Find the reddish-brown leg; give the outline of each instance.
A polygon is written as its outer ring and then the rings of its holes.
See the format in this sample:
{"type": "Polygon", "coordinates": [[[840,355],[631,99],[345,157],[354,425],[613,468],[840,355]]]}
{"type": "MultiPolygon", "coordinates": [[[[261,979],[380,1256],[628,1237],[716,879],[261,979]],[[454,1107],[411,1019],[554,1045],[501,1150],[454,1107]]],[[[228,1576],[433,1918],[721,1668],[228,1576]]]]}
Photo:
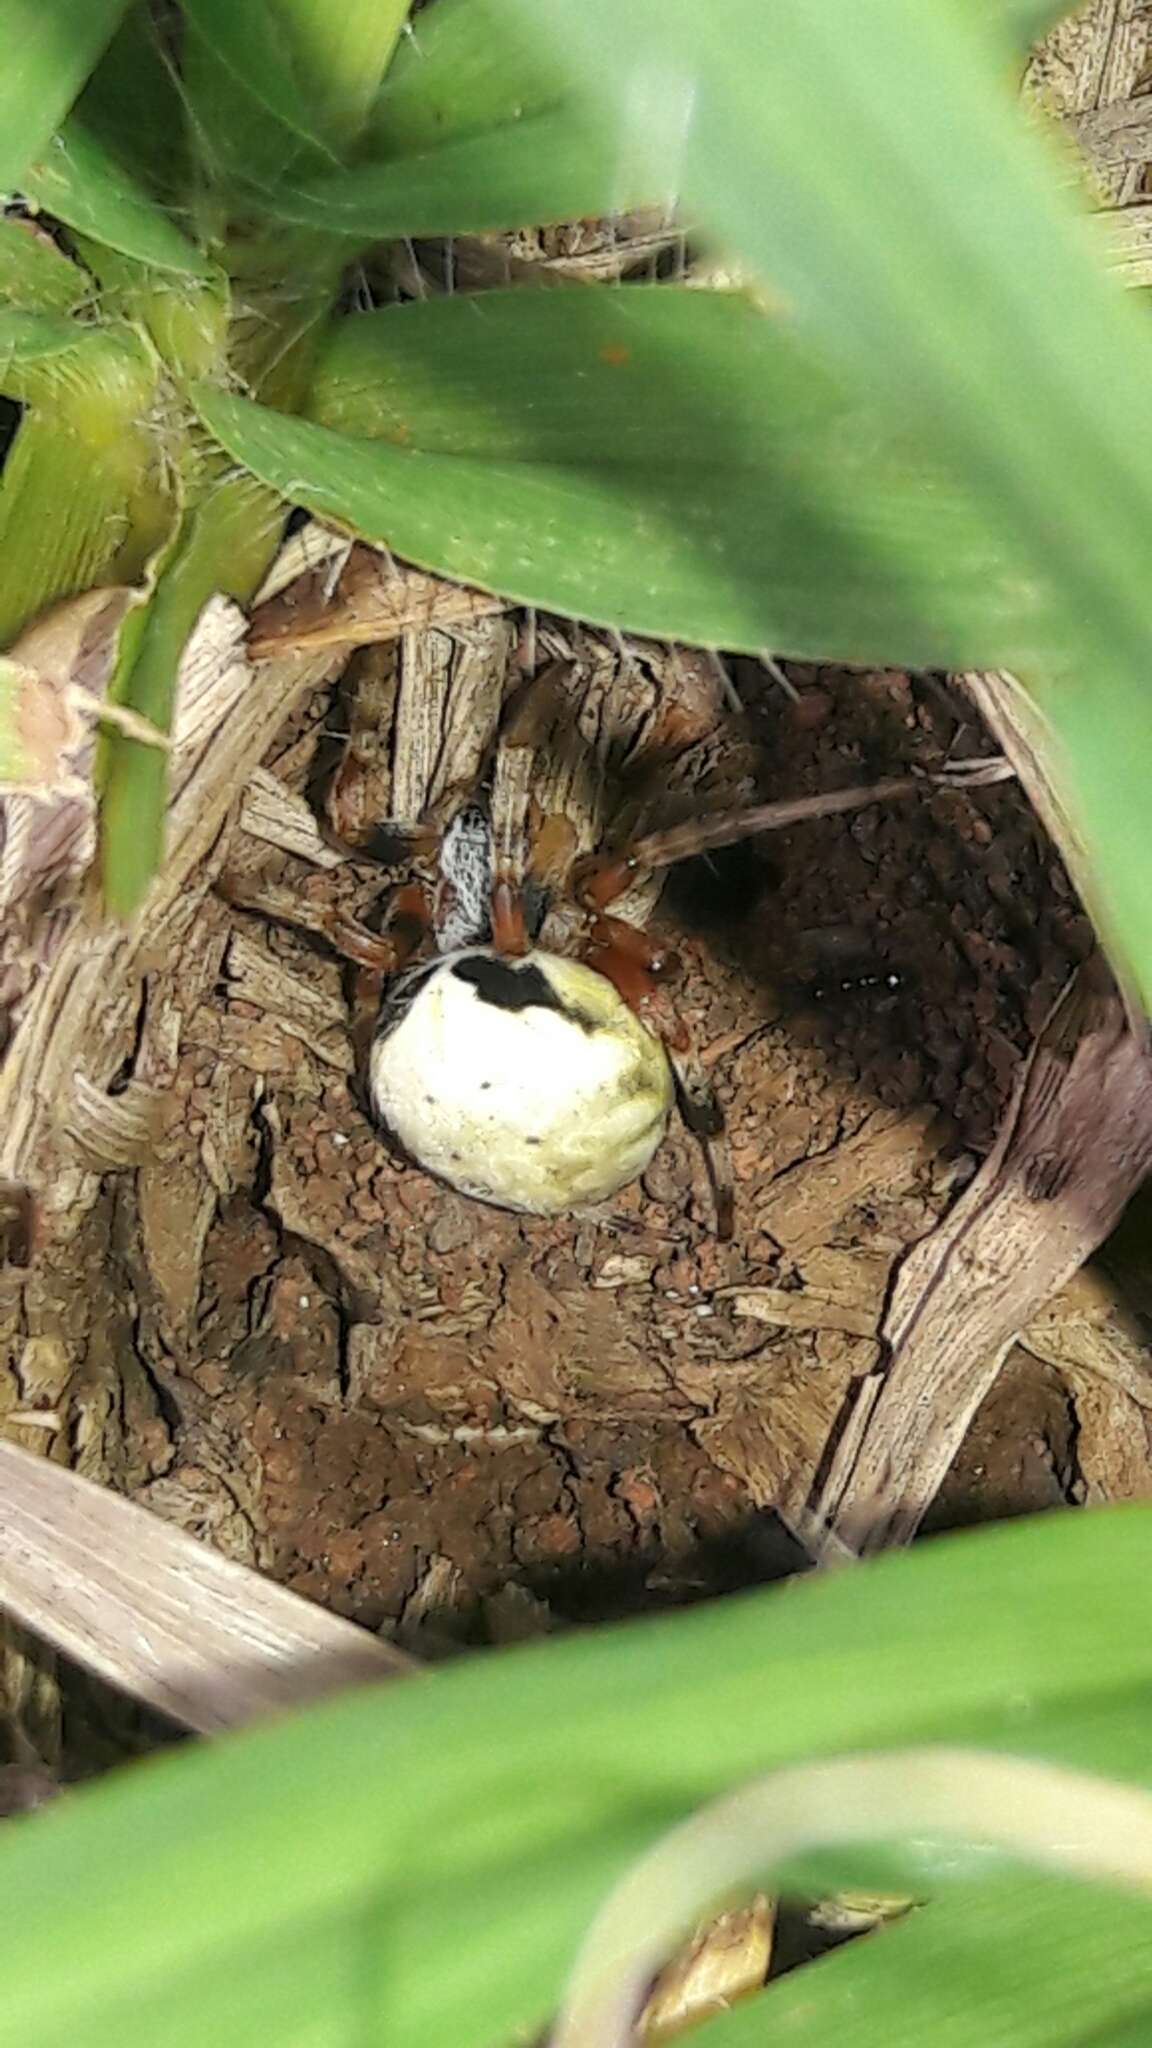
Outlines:
{"type": "Polygon", "coordinates": [[[498,953],[513,958],[523,957],[530,950],[521,893],[514,883],[504,877],[496,880],[492,889],[490,914],[493,946],[498,953]]]}
{"type": "Polygon", "coordinates": [[[734,1190],[731,1154],[721,1108],[695,1045],[687,1033],[688,1042],[684,1049],[670,1049],[670,1060],[676,1084],[678,1109],[686,1126],[699,1142],[711,1188],[716,1220],[716,1237],[725,1243],[732,1238],[734,1226],[734,1190]]]}
{"type": "Polygon", "coordinates": [[[420,884],[405,885],[393,895],[384,932],[376,933],[340,907],[313,904],[288,889],[271,885],[249,885],[224,876],[217,885],[218,893],[234,907],[247,910],[292,929],[322,938],[337,954],[355,965],[388,976],[403,966],[430,929],[430,916],[424,891],[420,884]]]}
{"type": "Polygon", "coordinates": [[[628,891],[640,870],[639,863],[628,855],[611,858],[594,854],[586,858],[573,869],[571,887],[575,899],[583,908],[596,912],[602,911],[628,891]]]}
{"type": "Polygon", "coordinates": [[[722,1113],[686,1023],[673,1006],[665,981],[678,967],[677,957],[659,940],[621,919],[602,913],[594,918],[583,956],[586,962],[610,980],[626,1003],[665,1044],[675,1081],[678,1107],[685,1124],[700,1143],[715,1207],[717,1237],[726,1242],[732,1235],[734,1202],[730,1156],[722,1113]]]}
{"type": "Polygon", "coordinates": [[[667,1043],[677,1045],[681,1028],[662,985],[676,970],[679,962],[664,944],[622,919],[600,914],[593,920],[582,954],[584,961],[611,982],[625,1003],[667,1043]]]}
{"type": "Polygon", "coordinates": [[[216,886],[228,902],[292,928],[321,938],[355,969],[350,997],[350,1031],[356,1076],[364,1076],[381,1003],[382,983],[397,973],[409,962],[433,927],[428,895],[418,882],[399,887],[391,901],[384,930],[377,934],[340,908],[314,905],[287,889],[231,882],[226,876],[216,886]]]}
{"type": "Polygon", "coordinates": [[[367,1073],[369,1055],[380,1011],[383,982],[399,972],[412,959],[432,928],[430,904],[423,886],[412,882],[398,889],[390,902],[385,929],[376,940],[376,954],[359,944],[363,936],[375,937],[349,918],[339,936],[332,934],[332,943],[356,968],[350,992],[350,1032],[356,1076],[363,1078],[367,1073]],[[339,941],[349,937],[354,926],[358,951],[339,941]]]}

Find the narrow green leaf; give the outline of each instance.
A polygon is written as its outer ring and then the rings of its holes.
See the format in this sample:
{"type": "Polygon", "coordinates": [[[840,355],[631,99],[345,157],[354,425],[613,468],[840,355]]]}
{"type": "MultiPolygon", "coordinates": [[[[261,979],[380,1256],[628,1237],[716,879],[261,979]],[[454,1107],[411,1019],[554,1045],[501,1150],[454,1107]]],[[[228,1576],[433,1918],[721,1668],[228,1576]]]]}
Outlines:
{"type": "MultiPolygon", "coordinates": [[[[295,49],[323,135],[337,148],[344,152],[358,141],[390,65],[409,12],[411,0],[346,0],[336,12],[327,0],[276,0],[279,14],[295,49]]],[[[228,0],[212,0],[216,7],[228,0]]]]}
{"type": "Polygon", "coordinates": [[[8,646],[23,627],[58,600],[105,583],[136,580],[165,522],[165,480],[157,470],[153,438],[113,405],[104,410],[85,393],[73,404],[60,392],[44,409],[34,408],[22,419],[0,477],[0,646],[8,646]]]}
{"type": "MultiPolygon", "coordinates": [[[[541,2024],[593,1904],[636,1851],[706,1798],[790,1759],[925,1740],[972,1741],[1108,1771],[1135,1784],[1152,1782],[1146,1734],[1152,1636],[1131,1624],[1145,1607],[1152,1510],[1130,1508],[1035,1520],[934,1542],[875,1564],[637,1624],[462,1662],[381,1694],[361,1693],[246,1737],[142,1765],[76,1796],[46,1823],[0,1838],[0,1877],[22,1911],[0,1925],[4,2014],[13,2037],[43,2048],[198,2048],[207,2040],[296,2048],[380,2039],[391,2048],[491,2048],[541,2024]],[[68,1930],[68,1970],[57,1968],[62,1926],[68,1930]]],[[[899,1939],[916,1969],[915,1924],[880,1936],[875,1946],[899,1939]]],[[[1123,2012],[1133,1977],[1120,1966],[1112,2011],[1123,2012]]],[[[1106,1960],[1092,1913],[1085,1931],[1090,1957],[1106,1960]]],[[[960,1901],[971,1888],[971,1865],[962,1861],[960,1901]]],[[[891,1863],[924,1878],[923,1859],[891,1863]]],[[[1057,1914],[1072,1888],[1050,1887],[1057,1914]]]]}
{"type": "Polygon", "coordinates": [[[148,418],[156,400],[157,367],[149,350],[126,328],[95,328],[50,314],[0,313],[0,389],[28,407],[0,472],[0,646],[7,646],[18,631],[50,603],[100,582],[134,578],[166,520],[164,463],[148,418]]]}
{"type": "Polygon", "coordinates": [[[285,183],[270,202],[279,217],[363,242],[403,236],[423,237],[526,227],[623,211],[644,204],[652,192],[647,170],[623,160],[585,116],[559,108],[518,121],[489,134],[469,136],[397,160],[365,165],[318,180],[285,183]]]}
{"type": "Polygon", "coordinates": [[[37,162],[26,169],[22,188],[43,209],[93,241],[159,270],[201,277],[210,266],[104,144],[74,119],[50,140],[37,162]]]}
{"type": "Polygon", "coordinates": [[[805,359],[786,330],[739,296],[655,288],[572,288],[544,294],[500,293],[427,302],[343,322],[314,380],[311,409],[337,436],[200,387],[195,397],[205,423],[236,458],[285,494],[422,564],[540,605],[635,630],[727,646],[932,664],[1004,650],[1035,654],[1040,612],[1036,591],[989,540],[960,494],[944,490],[930,458],[878,431],[876,420],[805,359]]]}
{"type": "Polygon", "coordinates": [[[78,364],[93,353],[102,354],[105,338],[95,329],[85,329],[59,313],[2,310],[0,314],[0,389],[8,396],[24,400],[28,395],[25,390],[13,388],[9,376],[20,376],[25,367],[64,357],[78,364]]]}
{"type": "MultiPolygon", "coordinates": [[[[281,504],[246,476],[213,483],[188,510],[180,531],[160,564],[150,602],[126,624],[121,661],[110,694],[164,732],[170,730],[176,679],[181,657],[203,606],[217,591],[246,603],[266,572],[284,526],[281,504]]],[[[103,755],[100,849],[103,898],[110,915],[127,919],[137,910],[162,860],[167,793],[167,758],[161,750],[112,731],[106,735],[103,755]]]]}
{"type": "Polygon", "coordinates": [[[154,395],[155,367],[138,338],[125,327],[88,327],[54,314],[0,311],[0,391],[24,404],[71,402],[77,412],[88,406],[94,423],[104,418],[119,423],[134,410],[144,410],[154,395]]]}
{"type": "Polygon", "coordinates": [[[91,292],[91,280],[31,222],[15,217],[0,216],[0,302],[23,309],[64,314],[74,310],[91,292]]]}
{"type": "Polygon", "coordinates": [[[36,0],[0,0],[0,43],[5,55],[0,80],[0,191],[23,189],[27,165],[59,126],[125,13],[128,0],[36,0]]]}

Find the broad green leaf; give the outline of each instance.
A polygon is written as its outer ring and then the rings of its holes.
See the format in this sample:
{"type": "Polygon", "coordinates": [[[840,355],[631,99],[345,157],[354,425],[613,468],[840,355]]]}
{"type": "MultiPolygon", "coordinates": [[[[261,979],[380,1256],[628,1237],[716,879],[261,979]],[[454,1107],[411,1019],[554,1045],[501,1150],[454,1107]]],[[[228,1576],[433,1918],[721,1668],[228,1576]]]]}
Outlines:
{"type": "MultiPolygon", "coordinates": [[[[541,35],[502,0],[437,0],[418,15],[402,42],[371,114],[372,156],[408,156],[481,133],[495,133],[550,112],[572,108],[572,80],[559,45],[541,35]]],[[[1069,9],[1058,0],[959,0],[978,19],[1016,48],[1025,48],[1069,9]]]]}
{"type": "Polygon", "coordinates": [[[0,217],[0,303],[28,310],[65,314],[75,309],[91,292],[91,281],[82,270],[68,259],[33,223],[14,217],[0,217]]]}
{"type": "MultiPolygon", "coordinates": [[[[1152,1637],[1144,1627],[1152,1510],[1132,1508],[1038,1519],[928,1543],[849,1573],[818,1575],[777,1591],[723,1600],[679,1615],[475,1658],[379,1693],[360,1693],[238,1740],[140,1765],[77,1796],[49,1821],[0,1838],[0,1878],[22,1911],[0,1923],[0,1978],[11,2036],[43,2048],[189,2048],[208,2040],[302,2048],[383,2040],[392,2048],[491,2048],[541,2024],[593,1905],[634,1854],[701,1801],[788,1760],[930,1740],[970,1741],[1099,1770],[1143,1786],[1152,1781],[1147,1733],[1152,1637]],[[68,1970],[57,1967],[62,1929],[68,1930],[68,1970]]],[[[926,1863],[907,1855],[885,1862],[920,1886],[926,1863]]],[[[915,1969],[915,1923],[876,1942],[901,1939],[915,1969]]],[[[1088,1916],[1088,1956],[1102,1957],[1097,1919],[1088,1916]]],[[[946,1884],[946,1858],[930,1857],[934,1887],[946,1884]]],[[[1131,1979],[1121,1970],[1113,2011],[1122,2011],[1131,1979]]],[[[971,1859],[959,1858],[962,1888],[972,1884],[971,1859]]],[[[1056,1913],[1069,1888],[1050,1887],[1056,1913]]]]}
{"type": "Polygon", "coordinates": [[[652,196],[648,171],[622,159],[588,120],[568,109],[553,109],[510,124],[490,133],[445,142],[438,148],[304,182],[286,182],[271,202],[280,218],[364,242],[404,236],[423,237],[516,228],[590,217],[640,206],[652,196]]]}
{"type": "Polygon", "coordinates": [[[0,0],[0,43],[5,55],[0,80],[0,191],[26,190],[24,174],[30,161],[43,148],[67,112],[125,13],[128,0],[35,0],[0,0]]]}
{"type": "Polygon", "coordinates": [[[1151,858],[1144,793],[1152,781],[1152,719],[1147,710],[1152,628],[1144,535],[1152,518],[1152,351],[1145,317],[1103,275],[1042,137],[1023,121],[991,46],[947,0],[828,0],[818,8],[763,8],[757,0],[640,0],[622,11],[613,0],[512,0],[519,18],[569,55],[598,112],[609,97],[629,150],[646,145],[652,169],[675,186],[688,214],[745,257],[793,311],[799,331],[899,428],[934,436],[941,463],[1050,594],[1052,641],[1064,640],[1063,687],[1048,688],[1048,707],[1067,746],[1096,863],[1100,913],[1133,960],[1152,999],[1152,902],[1145,882],[1151,858]],[[900,77],[900,114],[893,115],[891,80],[900,77]]]}
{"type": "Polygon", "coordinates": [[[1140,1901],[1062,1881],[1037,1882],[996,1872],[979,1885],[960,1884],[929,1907],[871,1939],[842,1948],[813,1967],[781,1977],[763,1994],[700,2030],[699,2048],[823,2048],[836,2041],[862,2048],[966,2048],[995,2043],[995,2048],[1113,2048],[1115,2025],[1144,2027],[1134,2040],[1152,2039],[1152,1970],[1149,1966],[1152,1908],[1140,1901]]]}
{"type": "Polygon", "coordinates": [[[502,293],[427,302],[343,322],[336,331],[313,387],[311,410],[338,435],[200,387],[195,397],[205,423],[236,458],[285,494],[422,564],[540,605],[634,630],[727,646],[930,664],[1037,650],[1038,594],[989,541],[960,494],[944,490],[931,459],[889,436],[798,350],[789,331],[738,296],[654,288],[572,288],[544,294],[502,293]]]}
{"type": "Polygon", "coordinates": [[[291,168],[296,176],[312,174],[341,161],[357,140],[378,91],[408,9],[409,0],[351,0],[334,10],[329,0],[252,0],[240,10],[229,0],[189,0],[184,10],[188,31],[182,77],[195,113],[199,144],[211,175],[274,190],[291,168]]]}
{"type": "Polygon", "coordinates": [[[572,83],[563,59],[512,14],[503,0],[438,0],[419,14],[402,40],[371,115],[369,130],[374,155],[399,156],[418,154],[465,137],[511,126],[571,101],[572,83]]]}
{"type": "Polygon", "coordinates": [[[191,39],[205,43],[231,78],[277,125],[324,157],[334,155],[314,100],[307,90],[307,73],[297,67],[288,12],[280,0],[249,0],[242,11],[225,0],[184,0],[183,11],[191,39]]]}
{"type": "Polygon", "coordinates": [[[107,150],[141,183],[150,196],[163,198],[182,210],[187,206],[191,187],[188,110],[170,49],[164,47],[162,26],[151,9],[137,4],[130,9],[76,104],[77,123],[107,150]]]}
{"type": "Polygon", "coordinates": [[[43,209],[90,239],[155,269],[201,277],[210,266],[117,159],[77,118],[52,138],[36,163],[27,169],[22,188],[43,209]]]}

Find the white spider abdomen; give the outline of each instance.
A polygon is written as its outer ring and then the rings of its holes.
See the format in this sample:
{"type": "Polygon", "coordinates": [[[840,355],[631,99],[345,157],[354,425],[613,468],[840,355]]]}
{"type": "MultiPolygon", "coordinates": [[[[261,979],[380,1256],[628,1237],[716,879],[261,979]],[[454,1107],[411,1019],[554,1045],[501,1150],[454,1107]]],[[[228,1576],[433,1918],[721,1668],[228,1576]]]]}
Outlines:
{"type": "Polygon", "coordinates": [[[417,1163],[465,1194],[506,1208],[548,1215],[604,1199],[643,1172],[664,1135],[673,1098],[672,1076],[664,1049],[604,976],[578,963],[539,950],[514,961],[483,947],[449,954],[424,973],[398,1022],[386,1025],[369,1055],[369,1088],[375,1112],[417,1163]]]}

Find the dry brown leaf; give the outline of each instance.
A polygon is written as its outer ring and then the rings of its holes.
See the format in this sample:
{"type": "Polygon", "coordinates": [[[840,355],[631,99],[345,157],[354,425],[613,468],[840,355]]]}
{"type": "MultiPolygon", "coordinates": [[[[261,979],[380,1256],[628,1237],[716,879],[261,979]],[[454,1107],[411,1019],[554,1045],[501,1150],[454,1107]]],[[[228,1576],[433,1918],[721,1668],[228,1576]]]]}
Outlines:
{"type": "Polygon", "coordinates": [[[900,1269],[882,1334],[888,1349],[887,1366],[858,1387],[812,1524],[797,1532],[822,1556],[860,1555],[912,1537],[1016,1336],[1107,1235],[1152,1164],[1152,1067],[1146,1027],[1135,1027],[1104,963],[1097,957],[1078,973],[1055,1007],[1024,1068],[1015,1102],[986,1163],[942,1224],[908,1255],[900,1269]]]}
{"type": "Polygon", "coordinates": [[[723,1913],[701,1926],[659,1975],[636,2026],[641,2042],[657,2043],[671,2040],[709,2017],[722,2013],[763,1986],[771,1962],[776,1912],[776,1902],[761,1894],[747,1907],[723,1913]]]}
{"type": "Polygon", "coordinates": [[[356,543],[341,563],[307,567],[294,584],[254,610],[247,649],[254,660],[289,651],[346,650],[376,641],[395,639],[404,631],[469,623],[507,609],[507,601],[396,563],[388,553],[356,543]]]}
{"type": "Polygon", "coordinates": [[[947,1135],[943,1122],[929,1108],[903,1113],[877,1109],[860,1130],[828,1153],[804,1161],[776,1177],[757,1217],[759,1227],[785,1249],[798,1255],[825,1243],[842,1217],[863,1197],[914,1177],[917,1167],[938,1152],[947,1135]]]}

